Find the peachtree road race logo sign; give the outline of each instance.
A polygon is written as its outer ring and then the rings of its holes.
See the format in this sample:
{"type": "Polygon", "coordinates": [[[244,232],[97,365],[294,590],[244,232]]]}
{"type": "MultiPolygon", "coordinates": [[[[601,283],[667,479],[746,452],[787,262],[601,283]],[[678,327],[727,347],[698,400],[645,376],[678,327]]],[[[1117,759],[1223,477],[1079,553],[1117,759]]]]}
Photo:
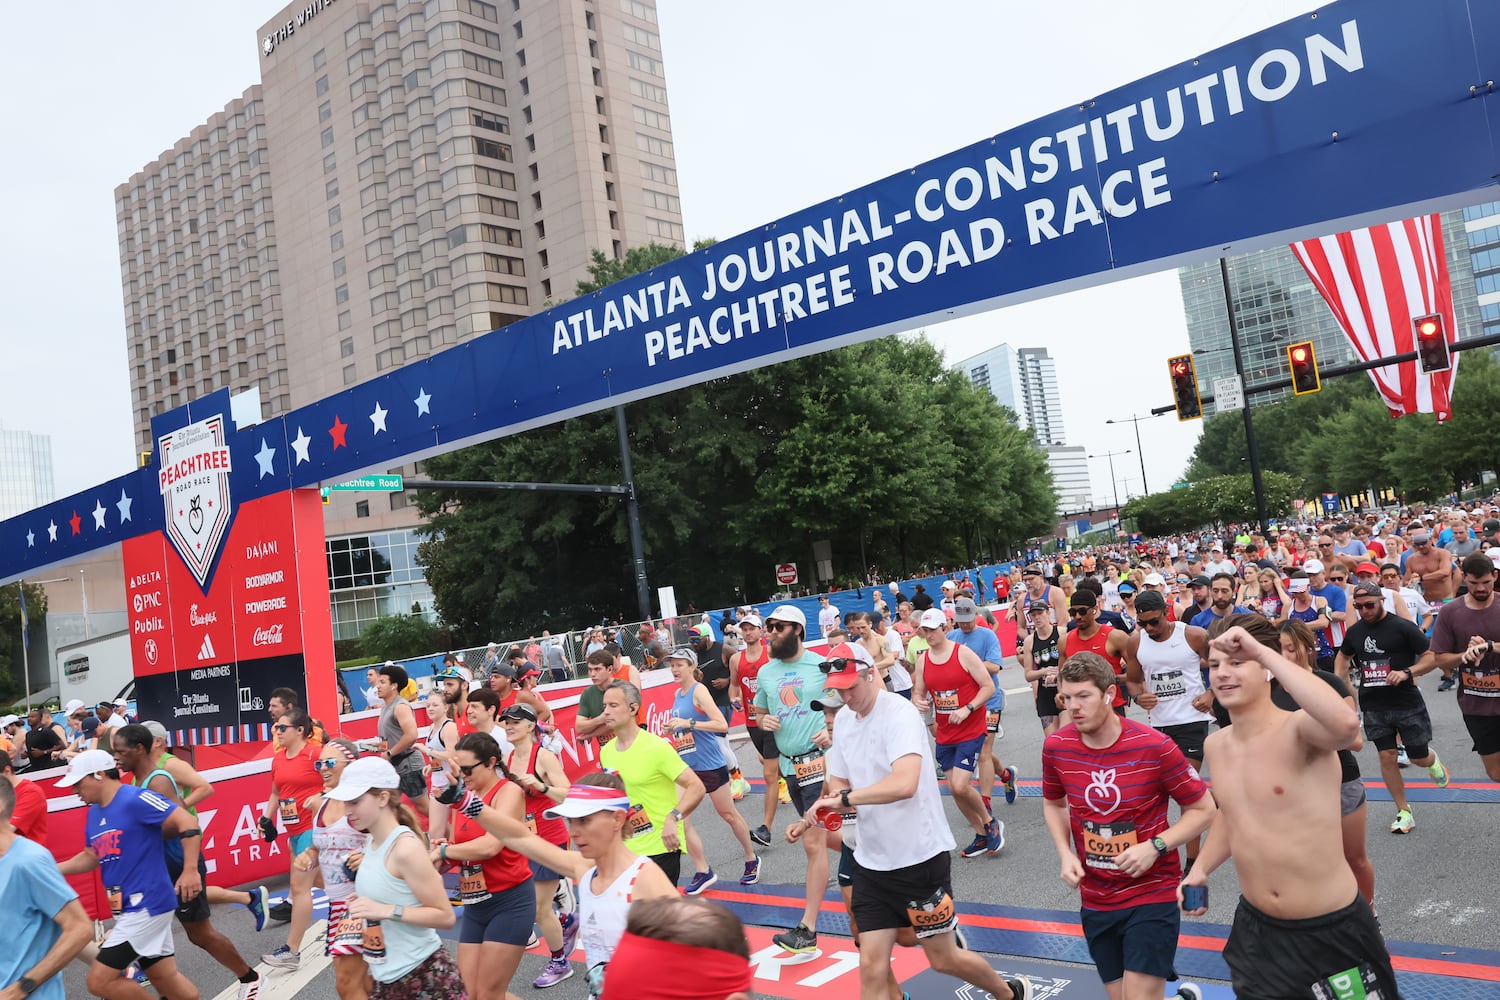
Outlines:
{"type": "Polygon", "coordinates": [[[231,456],[226,440],[223,414],[217,414],[204,420],[184,427],[160,439],[160,460],[159,483],[166,515],[166,535],[201,587],[207,589],[207,581],[229,526],[231,456]]]}

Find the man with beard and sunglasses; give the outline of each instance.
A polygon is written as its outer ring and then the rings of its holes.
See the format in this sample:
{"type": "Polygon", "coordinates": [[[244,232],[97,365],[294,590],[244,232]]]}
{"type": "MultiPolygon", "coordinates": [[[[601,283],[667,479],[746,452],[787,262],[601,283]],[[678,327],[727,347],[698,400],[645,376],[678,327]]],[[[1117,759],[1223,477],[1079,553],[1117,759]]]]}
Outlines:
{"type": "MultiPolygon", "coordinates": [[[[823,659],[805,648],[806,620],[802,611],[791,604],[776,607],[766,619],[771,660],[759,669],[754,704],[762,729],[773,734],[780,763],[796,813],[803,816],[821,796],[825,772],[825,751],[832,744],[823,713],[811,706],[824,690],[823,659]]],[[[807,858],[805,908],[799,925],[772,938],[785,951],[806,954],[816,949],[816,921],[827,885],[829,869],[825,831],[819,827],[808,830],[801,840],[807,858]]]]}
{"type": "Polygon", "coordinates": [[[1480,552],[1466,556],[1461,567],[1468,593],[1441,608],[1433,628],[1432,649],[1437,666],[1450,676],[1459,679],[1458,705],[1489,780],[1500,781],[1500,657],[1495,650],[1495,641],[1500,638],[1500,603],[1495,600],[1496,570],[1489,557],[1480,552]]]}

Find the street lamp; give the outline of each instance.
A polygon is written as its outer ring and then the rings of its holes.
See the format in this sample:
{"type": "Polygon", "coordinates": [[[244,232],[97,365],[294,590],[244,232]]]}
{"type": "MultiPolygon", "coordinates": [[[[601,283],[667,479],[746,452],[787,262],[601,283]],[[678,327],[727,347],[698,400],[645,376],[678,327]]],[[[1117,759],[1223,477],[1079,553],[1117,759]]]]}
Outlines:
{"type": "Polygon", "coordinates": [[[1128,421],[1134,424],[1137,443],[1136,451],[1139,459],[1142,476],[1142,495],[1150,495],[1149,487],[1146,476],[1144,457],[1139,428],[1139,420],[1164,415],[1162,414],[1149,414],[1144,416],[1134,415],[1126,418],[1114,419],[1106,419],[1106,423],[1111,425],[1128,421]]]}
{"type": "Polygon", "coordinates": [[[1115,529],[1118,533],[1120,521],[1118,482],[1115,478],[1112,459],[1116,456],[1131,454],[1131,450],[1127,449],[1123,451],[1113,451],[1096,455],[1092,454],[1087,456],[1088,459],[1103,457],[1109,460],[1110,475],[1114,497],[1115,519],[1115,529]]]}

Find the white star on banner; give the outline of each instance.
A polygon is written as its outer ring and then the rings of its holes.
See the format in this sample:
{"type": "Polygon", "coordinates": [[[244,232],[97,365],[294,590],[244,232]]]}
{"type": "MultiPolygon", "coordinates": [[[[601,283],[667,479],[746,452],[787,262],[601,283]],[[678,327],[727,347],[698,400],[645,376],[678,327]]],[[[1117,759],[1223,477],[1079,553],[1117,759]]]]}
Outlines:
{"type": "Polygon", "coordinates": [[[414,400],[417,410],[417,416],[430,415],[429,403],[431,396],[425,392],[425,388],[419,387],[419,394],[414,400]]]}
{"type": "Polygon", "coordinates": [[[263,437],[260,450],[255,455],[259,468],[259,478],[274,474],[273,461],[276,449],[270,447],[263,437]]]}
{"type": "Polygon", "coordinates": [[[121,498],[115,505],[119,510],[121,523],[131,521],[131,508],[133,501],[122,488],[121,498]]]}
{"type": "Polygon", "coordinates": [[[101,501],[96,499],[96,506],[92,512],[95,524],[95,530],[99,530],[105,528],[105,519],[106,511],[101,501]]]}
{"type": "Polygon", "coordinates": [[[372,435],[387,430],[386,423],[386,417],[389,412],[383,409],[377,400],[375,409],[369,418],[372,423],[372,435]]]}
{"type": "Polygon", "coordinates": [[[29,529],[26,536],[28,544],[28,548],[34,547],[34,533],[29,529]]]}
{"type": "Polygon", "coordinates": [[[48,528],[49,542],[55,542],[57,535],[57,526],[54,519],[49,524],[48,528]]]}
{"type": "Polygon", "coordinates": [[[311,439],[306,436],[299,425],[297,436],[291,441],[295,454],[295,464],[299,464],[310,461],[308,451],[311,439]]]}

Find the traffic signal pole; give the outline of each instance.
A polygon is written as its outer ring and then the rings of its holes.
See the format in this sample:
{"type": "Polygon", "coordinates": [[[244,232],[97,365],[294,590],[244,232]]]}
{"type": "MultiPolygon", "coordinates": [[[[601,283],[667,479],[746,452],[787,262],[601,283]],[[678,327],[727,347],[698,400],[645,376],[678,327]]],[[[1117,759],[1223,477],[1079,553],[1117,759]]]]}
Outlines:
{"type": "Polygon", "coordinates": [[[1244,393],[1245,377],[1236,319],[1229,279],[1226,258],[1220,257],[1219,261],[1235,369],[1241,385],[1244,398],[1243,412],[1248,456],[1251,471],[1257,517],[1260,532],[1264,537],[1268,530],[1267,507],[1261,466],[1259,459],[1252,414],[1252,408],[1249,404],[1248,395],[1244,393]]]}

